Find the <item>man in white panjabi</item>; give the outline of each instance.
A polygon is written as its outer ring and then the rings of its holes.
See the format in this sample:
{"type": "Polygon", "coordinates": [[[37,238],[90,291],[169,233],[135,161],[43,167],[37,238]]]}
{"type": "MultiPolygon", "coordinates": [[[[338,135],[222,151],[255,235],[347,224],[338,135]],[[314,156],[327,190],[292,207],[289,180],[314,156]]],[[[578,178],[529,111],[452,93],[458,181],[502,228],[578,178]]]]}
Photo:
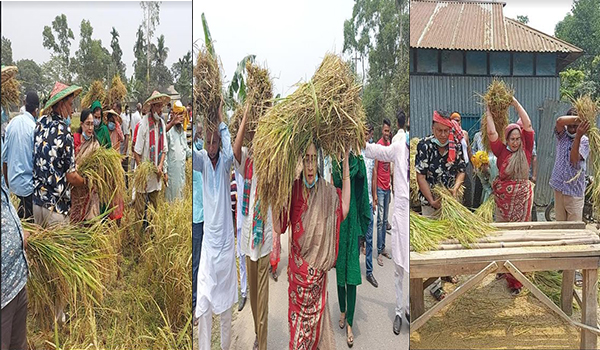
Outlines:
{"type": "Polygon", "coordinates": [[[198,327],[199,331],[199,350],[211,350],[211,345],[212,314],[220,315],[221,337],[221,349],[228,349],[231,341],[232,306],[238,301],[234,235],[231,205],[230,171],[233,161],[233,155],[230,136],[227,126],[223,123],[220,110],[218,130],[207,130],[206,149],[199,151],[193,149],[193,169],[202,173],[203,177],[204,215],[204,234],[198,272],[196,309],[195,314],[199,319],[198,327]]]}
{"type": "Polygon", "coordinates": [[[395,334],[399,334],[402,322],[402,311],[404,311],[404,315],[410,323],[410,318],[408,310],[408,295],[402,291],[402,283],[405,272],[409,271],[409,211],[410,207],[409,198],[408,167],[408,149],[405,142],[406,138],[404,128],[406,117],[402,110],[397,113],[398,126],[399,130],[391,145],[387,146],[366,143],[365,156],[369,158],[376,159],[383,162],[393,162],[394,169],[393,173],[394,179],[394,208],[392,222],[392,254],[395,267],[395,279],[396,301],[395,319],[393,325],[393,330],[395,334]]]}

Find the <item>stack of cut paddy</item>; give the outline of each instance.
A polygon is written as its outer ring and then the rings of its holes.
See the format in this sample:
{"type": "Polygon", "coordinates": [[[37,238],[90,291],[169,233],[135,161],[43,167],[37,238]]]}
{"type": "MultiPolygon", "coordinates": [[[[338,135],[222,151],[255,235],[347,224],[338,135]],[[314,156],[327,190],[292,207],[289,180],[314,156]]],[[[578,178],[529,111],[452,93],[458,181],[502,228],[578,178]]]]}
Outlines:
{"type": "Polygon", "coordinates": [[[77,303],[82,303],[87,306],[99,305],[106,290],[103,282],[117,269],[116,260],[116,255],[112,246],[109,227],[113,224],[108,220],[103,220],[103,215],[86,222],[85,225],[62,225],[45,228],[29,222],[23,222],[23,229],[30,232],[26,249],[29,265],[30,276],[28,282],[29,309],[32,314],[44,319],[44,324],[48,326],[52,324],[54,305],[57,300],[62,300],[73,306],[77,303]]]}
{"type": "Polygon", "coordinates": [[[217,57],[213,57],[206,47],[203,46],[199,52],[196,66],[194,69],[194,76],[195,80],[194,89],[194,102],[198,107],[198,114],[204,118],[204,129],[208,132],[214,130],[218,127],[217,123],[218,119],[218,112],[222,99],[222,82],[217,57]]]}
{"type": "MultiPolygon", "coordinates": [[[[246,100],[244,104],[239,106],[234,113],[230,123],[230,130],[233,140],[236,136],[243,116],[244,109],[248,106],[247,125],[246,131],[256,131],[258,124],[259,118],[264,115],[269,108],[273,106],[273,100],[272,83],[267,69],[249,61],[247,61],[246,66],[247,77],[246,84],[246,100]]],[[[244,140],[244,146],[251,146],[247,136],[244,140]]]]}
{"type": "Polygon", "coordinates": [[[21,97],[20,88],[20,83],[15,77],[6,81],[1,84],[1,92],[0,90],[1,98],[1,105],[7,109],[11,106],[19,106],[21,102],[20,101],[20,95],[21,97]]]}
{"type": "Polygon", "coordinates": [[[81,102],[82,108],[89,108],[95,100],[100,101],[100,104],[104,102],[106,95],[103,82],[100,80],[95,80],[90,86],[89,90],[83,98],[81,102]]]}
{"type": "Polygon", "coordinates": [[[428,250],[436,249],[442,241],[446,240],[451,238],[448,228],[450,225],[447,221],[441,220],[431,219],[420,215],[411,210],[410,213],[410,219],[409,223],[410,227],[410,242],[411,250],[419,252],[430,251],[428,250]]]}
{"type": "Polygon", "coordinates": [[[412,205],[418,205],[419,201],[419,197],[418,193],[419,191],[416,172],[415,163],[417,150],[417,146],[420,140],[419,138],[412,138],[410,141],[410,199],[412,205]]]}
{"type": "Polygon", "coordinates": [[[576,108],[579,119],[589,121],[590,125],[590,130],[586,133],[589,140],[590,154],[590,162],[594,179],[591,189],[591,198],[596,199],[594,203],[594,209],[596,217],[600,219],[600,146],[600,131],[597,119],[600,112],[600,107],[598,102],[592,100],[591,96],[587,95],[577,99],[573,102],[573,106],[576,108]]]}
{"type": "Polygon", "coordinates": [[[114,102],[121,102],[127,95],[127,89],[123,82],[118,74],[113,77],[110,88],[106,97],[106,101],[105,101],[104,105],[111,107],[114,102]]]}
{"type": "Polygon", "coordinates": [[[299,86],[296,91],[269,109],[265,115],[260,118],[257,131],[253,143],[261,146],[254,149],[254,165],[258,175],[258,195],[264,207],[272,206],[274,213],[289,207],[292,186],[296,176],[296,169],[299,159],[303,157],[310,143],[313,142],[322,149],[323,153],[337,159],[349,148],[357,152],[364,147],[365,115],[359,93],[362,86],[357,84],[349,66],[336,55],[328,54],[310,81],[299,86]]]}
{"type": "Polygon", "coordinates": [[[111,148],[107,149],[102,146],[84,159],[78,168],[78,172],[88,180],[88,188],[97,192],[99,199],[101,203],[111,203],[113,199],[124,194],[125,192],[124,171],[121,162],[122,158],[119,152],[111,148]]]}
{"type": "Polygon", "coordinates": [[[561,293],[562,287],[562,273],[555,271],[538,271],[536,272],[532,272],[529,276],[532,282],[547,296],[558,306],[560,306],[561,293]]]}
{"type": "MultiPolygon", "coordinates": [[[[509,109],[513,101],[514,90],[505,84],[504,81],[494,79],[489,86],[486,94],[482,96],[485,111],[485,105],[488,105],[493,118],[496,130],[501,141],[505,143],[504,135],[504,131],[509,122],[509,109]]],[[[484,113],[481,122],[482,139],[486,150],[491,151],[487,130],[486,114],[484,113]]]]}
{"type": "Polygon", "coordinates": [[[133,188],[138,191],[145,192],[147,187],[148,181],[148,177],[152,174],[158,174],[158,169],[154,163],[149,161],[144,161],[140,164],[139,164],[134,173],[133,180],[133,188]]]}
{"type": "Polygon", "coordinates": [[[489,223],[493,223],[494,221],[494,215],[496,208],[496,206],[495,201],[493,196],[490,196],[480,207],[476,209],[474,213],[484,221],[484,222],[489,223]]]}
{"type": "Polygon", "coordinates": [[[441,208],[439,209],[440,219],[447,221],[449,225],[448,230],[452,239],[456,239],[464,247],[469,248],[471,243],[475,242],[478,239],[489,235],[497,230],[491,224],[486,222],[480,217],[473,213],[459,202],[447,189],[441,186],[437,186],[433,188],[434,196],[441,199],[441,208]]]}

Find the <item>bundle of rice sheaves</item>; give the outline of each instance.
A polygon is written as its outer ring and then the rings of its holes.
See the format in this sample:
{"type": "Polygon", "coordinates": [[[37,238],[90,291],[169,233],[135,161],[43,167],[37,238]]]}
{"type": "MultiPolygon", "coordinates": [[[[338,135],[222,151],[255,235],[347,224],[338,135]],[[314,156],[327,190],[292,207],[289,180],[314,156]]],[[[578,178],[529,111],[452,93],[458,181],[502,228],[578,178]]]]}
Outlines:
{"type": "Polygon", "coordinates": [[[100,80],[95,80],[90,86],[88,91],[83,98],[81,102],[82,108],[89,108],[95,100],[99,101],[102,103],[105,101],[106,93],[103,82],[100,80]]]}
{"type": "Polygon", "coordinates": [[[476,209],[474,213],[484,221],[484,222],[489,223],[493,223],[494,221],[494,215],[496,208],[496,206],[495,201],[493,196],[490,196],[480,207],[476,209]]]}
{"type": "Polygon", "coordinates": [[[89,306],[99,305],[106,291],[103,282],[117,269],[116,258],[110,232],[114,232],[114,223],[100,216],[82,225],[62,225],[45,228],[29,222],[23,222],[23,229],[30,232],[26,248],[30,271],[30,276],[28,280],[28,292],[30,312],[43,320],[42,324],[48,325],[52,324],[55,303],[61,300],[70,306],[79,303],[89,306]]]}
{"type": "MultiPolygon", "coordinates": [[[[508,86],[501,80],[494,79],[488,88],[486,94],[482,96],[483,101],[489,108],[493,118],[495,127],[499,137],[505,143],[504,135],[504,131],[509,122],[509,108],[513,102],[514,90],[508,86]]],[[[487,135],[487,127],[486,114],[484,113],[481,122],[482,139],[485,147],[489,152],[491,150],[488,136],[487,135]]]]}
{"type": "Polygon", "coordinates": [[[204,126],[205,130],[216,130],[218,117],[218,110],[222,100],[222,82],[217,57],[213,57],[206,47],[202,47],[198,55],[196,67],[194,69],[194,76],[195,80],[194,89],[194,102],[197,106],[199,115],[203,116],[204,120],[204,126]]]}
{"type": "Polygon", "coordinates": [[[597,118],[600,113],[600,108],[599,103],[595,101],[588,95],[576,99],[572,104],[576,108],[578,117],[582,120],[587,120],[590,124],[590,128],[587,134],[589,140],[590,154],[590,159],[589,163],[592,168],[592,173],[594,177],[594,182],[590,189],[591,193],[591,198],[595,198],[594,205],[594,209],[596,217],[600,218],[600,130],[598,126],[597,118]]]}
{"type": "Polygon", "coordinates": [[[451,232],[447,229],[450,225],[447,221],[431,219],[420,215],[411,210],[410,213],[410,219],[409,223],[410,227],[410,245],[412,250],[419,252],[429,251],[437,248],[442,241],[449,239],[451,232]]]}
{"type": "Polygon", "coordinates": [[[434,196],[441,199],[441,208],[439,209],[440,219],[447,221],[449,225],[448,229],[452,239],[456,239],[462,245],[467,248],[479,238],[484,237],[496,231],[496,229],[480,217],[473,213],[459,202],[445,187],[438,186],[433,188],[434,196]]]}
{"type": "Polygon", "coordinates": [[[416,170],[415,166],[415,162],[417,150],[417,146],[420,140],[419,138],[412,138],[410,141],[410,199],[412,204],[416,206],[419,202],[419,196],[418,194],[419,190],[418,186],[416,170]]]}
{"type": "Polygon", "coordinates": [[[537,271],[529,274],[530,280],[547,296],[557,305],[560,306],[561,301],[562,281],[562,273],[555,271],[537,271]]]}
{"type": "Polygon", "coordinates": [[[357,84],[350,68],[340,57],[328,53],[310,81],[299,86],[296,91],[269,109],[260,119],[253,143],[261,147],[254,147],[254,163],[256,171],[260,174],[258,181],[258,194],[264,207],[271,206],[275,212],[288,207],[291,199],[291,190],[296,174],[296,168],[299,161],[312,141],[325,153],[336,160],[348,149],[359,151],[364,145],[365,116],[360,95],[361,86],[357,84]]]}
{"type": "Polygon", "coordinates": [[[112,104],[115,102],[121,102],[127,95],[127,89],[123,82],[118,74],[113,77],[110,88],[106,97],[106,100],[104,104],[112,108],[112,104]]]}
{"type": "Polygon", "coordinates": [[[158,170],[156,166],[153,162],[145,161],[138,165],[134,173],[133,178],[133,188],[145,193],[148,181],[148,177],[152,174],[157,174],[158,170]]]}
{"type": "MultiPolygon", "coordinates": [[[[246,98],[245,103],[237,108],[230,122],[230,130],[233,140],[236,136],[243,116],[244,109],[248,106],[247,119],[247,131],[256,131],[259,118],[264,115],[269,108],[273,106],[273,100],[272,83],[267,69],[249,61],[247,61],[246,66],[247,77],[246,84],[246,98]]],[[[247,137],[243,140],[246,146],[250,145],[249,141],[247,137]]]]}
{"type": "Polygon", "coordinates": [[[113,199],[123,195],[125,192],[125,174],[121,163],[122,159],[120,153],[113,149],[108,149],[101,147],[95,151],[84,159],[78,167],[78,172],[87,179],[89,189],[97,192],[99,199],[101,203],[110,203],[113,199]]]}
{"type": "Polygon", "coordinates": [[[18,80],[13,78],[6,81],[1,84],[1,92],[0,90],[1,98],[1,105],[7,109],[11,106],[19,106],[21,102],[20,99],[21,94],[20,91],[20,84],[18,80]]]}

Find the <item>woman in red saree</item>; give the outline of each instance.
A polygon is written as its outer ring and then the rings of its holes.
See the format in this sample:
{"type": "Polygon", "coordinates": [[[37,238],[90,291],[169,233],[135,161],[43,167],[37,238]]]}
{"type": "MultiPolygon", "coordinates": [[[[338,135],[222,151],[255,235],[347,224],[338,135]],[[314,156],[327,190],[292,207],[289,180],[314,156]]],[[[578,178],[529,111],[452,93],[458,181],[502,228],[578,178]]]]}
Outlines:
{"type": "Polygon", "coordinates": [[[317,173],[317,150],[313,143],[308,148],[303,160],[304,166],[300,179],[295,181],[292,191],[292,200],[289,215],[284,215],[279,232],[284,232],[289,223],[291,230],[291,246],[288,265],[289,299],[288,321],[290,332],[289,348],[305,350],[312,349],[335,349],[335,342],[328,305],[327,280],[327,273],[336,263],[340,224],[348,213],[350,201],[350,181],[348,163],[348,153],[343,159],[343,186],[341,191],[323,179],[317,173]]]}
{"type": "MultiPolygon", "coordinates": [[[[506,143],[502,142],[495,128],[492,116],[488,108],[486,112],[487,131],[492,151],[497,158],[497,163],[499,170],[499,175],[492,185],[496,206],[496,222],[519,222],[530,221],[533,201],[533,185],[529,180],[529,170],[532,157],[534,137],[534,132],[531,121],[527,113],[517,100],[513,97],[513,104],[520,119],[520,124],[509,124],[504,131],[506,143]]],[[[505,274],[509,288],[514,296],[519,294],[522,287],[521,283],[509,274],[505,274]]]]}

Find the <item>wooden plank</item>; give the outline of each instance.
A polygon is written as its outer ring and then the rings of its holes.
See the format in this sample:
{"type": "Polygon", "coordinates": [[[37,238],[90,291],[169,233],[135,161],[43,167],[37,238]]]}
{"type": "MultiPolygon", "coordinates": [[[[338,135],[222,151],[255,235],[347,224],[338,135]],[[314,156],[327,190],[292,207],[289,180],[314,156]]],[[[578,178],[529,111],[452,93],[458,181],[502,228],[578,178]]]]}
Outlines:
{"type": "Polygon", "coordinates": [[[561,308],[566,315],[571,316],[573,311],[572,305],[573,299],[573,294],[574,288],[573,288],[575,277],[575,270],[563,270],[562,276],[561,299],[561,308]]]}
{"type": "MultiPolygon", "coordinates": [[[[537,233],[531,235],[525,236],[521,234],[508,234],[508,232],[521,232],[519,231],[501,231],[499,235],[487,236],[478,239],[474,242],[479,243],[506,242],[516,242],[539,241],[548,241],[566,239],[579,239],[583,238],[588,239],[595,239],[600,243],[600,237],[595,233],[589,230],[579,231],[580,230],[573,232],[560,232],[544,233],[548,231],[540,231],[537,233]]],[[[460,244],[459,240],[453,239],[441,241],[440,244],[460,244]]]]}
{"type": "MultiPolygon", "coordinates": [[[[568,316],[551,300],[523,275],[523,273],[516,268],[510,261],[506,261],[504,265],[514,277],[522,283],[525,287],[529,289],[531,293],[538,298],[541,302],[568,322],[572,325],[586,330],[595,334],[600,334],[600,329],[596,328],[597,325],[592,326],[580,323],[575,321],[568,316]]],[[[597,282],[597,275],[596,277],[596,284],[597,282]]],[[[594,317],[594,323],[596,321],[594,317]]],[[[591,271],[589,270],[583,270],[586,271],[591,271]]],[[[597,302],[596,305],[597,308],[597,302]]]]}
{"type": "Polygon", "coordinates": [[[439,277],[440,276],[435,276],[437,277],[432,277],[427,279],[427,280],[423,282],[423,289],[425,289],[427,288],[436,281],[439,277]]]}
{"type": "Polygon", "coordinates": [[[582,301],[581,298],[576,290],[573,291],[573,296],[578,305],[581,310],[583,309],[582,305],[582,301]]]}
{"type": "Polygon", "coordinates": [[[410,261],[411,267],[418,265],[433,264],[437,265],[442,264],[464,263],[501,260],[509,260],[527,258],[531,259],[552,258],[596,257],[600,255],[600,244],[595,244],[591,245],[569,246],[531,247],[508,248],[496,249],[469,249],[450,251],[433,251],[421,253],[413,252],[410,253],[410,261]]]}
{"type": "Polygon", "coordinates": [[[409,285],[410,293],[410,312],[413,318],[415,319],[421,316],[424,312],[424,295],[423,280],[420,278],[410,278],[410,287],[409,285]]]}
{"type": "MultiPolygon", "coordinates": [[[[598,295],[598,269],[586,269],[582,271],[583,273],[583,285],[582,294],[583,298],[582,317],[582,323],[595,328],[598,327],[597,321],[598,295]]],[[[581,329],[581,340],[580,349],[597,349],[597,337],[600,333],[595,333],[588,329],[581,329]]]]}
{"type": "Polygon", "coordinates": [[[562,221],[548,222],[544,221],[542,222],[522,222],[500,223],[496,223],[492,224],[493,226],[503,230],[519,230],[542,229],[560,230],[563,229],[585,229],[587,225],[583,222],[572,222],[562,221]]]}
{"type": "MultiPolygon", "coordinates": [[[[551,271],[571,269],[596,269],[600,263],[600,257],[572,258],[528,259],[510,260],[521,272],[544,271],[551,271]]],[[[490,261],[450,264],[426,265],[411,265],[410,270],[410,274],[411,278],[427,278],[443,276],[468,275],[474,274],[482,270],[490,261]]],[[[502,266],[505,260],[498,260],[499,268],[498,273],[505,273],[509,271],[502,266]]]]}
{"type": "MultiPolygon", "coordinates": [[[[592,237],[587,238],[568,239],[554,240],[532,241],[505,242],[483,243],[474,243],[470,245],[470,249],[493,249],[498,248],[521,247],[557,246],[578,245],[596,244],[600,243],[600,239],[592,237]]],[[[438,250],[455,250],[466,249],[460,244],[441,244],[438,248],[438,250]]]]}
{"type": "Polygon", "coordinates": [[[492,262],[477,274],[472,277],[463,284],[457,287],[453,292],[448,295],[441,301],[435,305],[426,312],[410,324],[410,332],[416,331],[430,319],[433,315],[465,293],[482,281],[485,277],[496,270],[497,270],[498,266],[496,262],[492,262]]]}

